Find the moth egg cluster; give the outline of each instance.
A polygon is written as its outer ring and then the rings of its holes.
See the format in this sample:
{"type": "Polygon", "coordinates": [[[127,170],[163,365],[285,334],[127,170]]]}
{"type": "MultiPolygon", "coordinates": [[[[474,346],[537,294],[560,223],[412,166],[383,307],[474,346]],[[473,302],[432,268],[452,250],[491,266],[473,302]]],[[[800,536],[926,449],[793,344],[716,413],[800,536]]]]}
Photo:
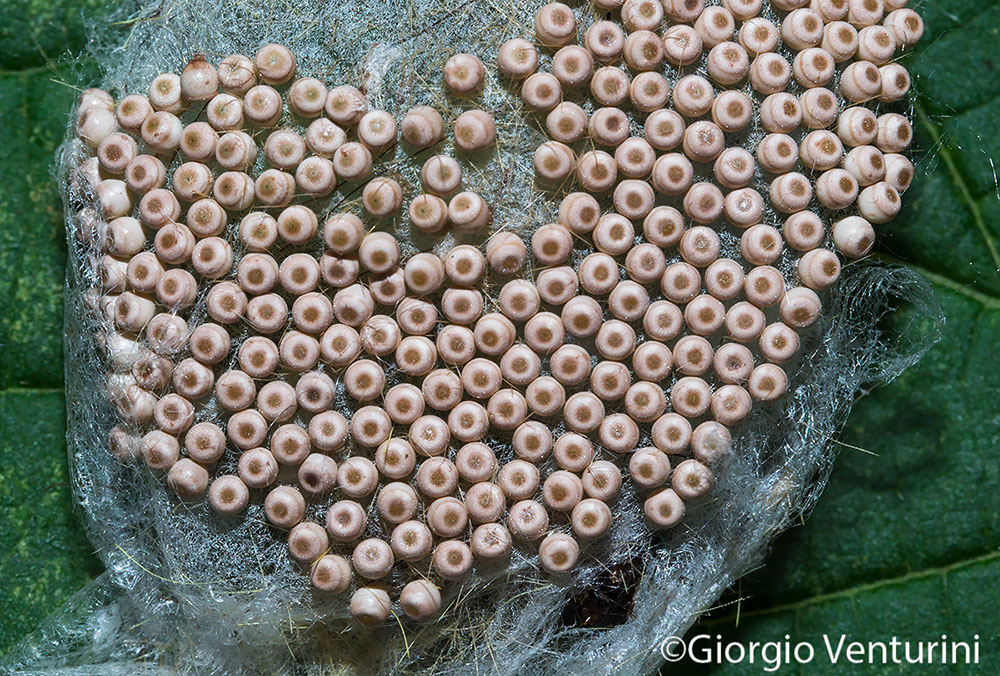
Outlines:
{"type": "Polygon", "coordinates": [[[75,129],[89,152],[73,179],[82,196],[75,232],[95,255],[92,309],[113,328],[99,338],[108,364],[107,390],[122,420],[110,433],[111,452],[124,461],[137,457],[186,503],[204,501],[222,517],[239,518],[256,502],[320,593],[350,593],[349,610],[362,625],[386,621],[394,595],[410,619],[427,620],[441,612],[442,590],[480,569],[502,566],[517,546],[553,576],[574,569],[592,542],[611,531],[624,481],[634,485],[650,528],[671,528],[712,489],[737,427],[753,408],[784,395],[801,337],[822,313],[821,293],[838,281],[843,259],[865,256],[874,244],[875,227],[896,215],[914,169],[904,155],[913,133],[904,115],[872,110],[906,96],[910,77],[894,57],[920,40],[923,22],[899,0],[830,0],[794,3],[607,1],[598,4],[612,15],[582,30],[571,7],[552,2],[535,14],[535,43],[519,37],[501,45],[497,58],[498,74],[550,137],[534,152],[533,167],[541,189],[561,195],[556,222],[534,226],[527,240],[494,219],[488,201],[465,185],[462,161],[497,144],[498,128],[491,114],[473,106],[491,73],[473,53],[453,54],[442,67],[443,88],[464,110],[449,122],[435,107],[417,106],[399,115],[371,108],[363,90],[298,75],[295,54],[278,43],[213,64],[202,55],[117,101],[101,89],[83,92],[75,129]],[[399,221],[426,235],[481,233],[480,243],[408,254],[396,234],[399,221]],[[418,191],[394,171],[379,173],[400,142],[420,168],[418,191]],[[356,190],[358,209],[338,209],[332,195],[356,190]]]}

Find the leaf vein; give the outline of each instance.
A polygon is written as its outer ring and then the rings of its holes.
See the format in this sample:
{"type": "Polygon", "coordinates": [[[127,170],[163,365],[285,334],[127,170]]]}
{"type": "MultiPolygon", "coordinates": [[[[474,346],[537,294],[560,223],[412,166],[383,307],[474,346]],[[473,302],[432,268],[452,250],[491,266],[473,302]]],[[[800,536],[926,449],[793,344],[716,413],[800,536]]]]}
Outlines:
{"type": "MultiPolygon", "coordinates": [[[[824,594],[820,594],[793,602],[749,611],[741,612],[741,619],[772,615],[788,612],[797,614],[800,610],[829,601],[848,600],[865,593],[876,591],[894,586],[936,577],[946,579],[949,574],[974,565],[1000,562],[1000,550],[995,550],[987,553],[961,559],[942,566],[925,568],[899,576],[853,586],[824,594]]],[[[698,624],[704,627],[725,624],[733,619],[733,614],[722,617],[704,620],[698,624]]]]}
{"type": "Polygon", "coordinates": [[[0,396],[13,395],[11,396],[26,395],[63,394],[66,390],[62,387],[54,388],[36,387],[7,387],[0,390],[0,396]]]}
{"type": "Polygon", "coordinates": [[[939,157],[944,160],[953,183],[957,187],[973,218],[974,223],[982,236],[992,259],[996,272],[1000,275],[1000,252],[990,234],[981,210],[968,185],[965,178],[959,170],[948,144],[942,141],[940,129],[932,122],[921,104],[918,100],[914,106],[919,123],[926,128],[933,141],[939,148],[939,157]]]}
{"type": "Polygon", "coordinates": [[[974,289],[971,285],[954,279],[950,277],[888,254],[878,254],[877,259],[882,262],[903,265],[918,273],[934,285],[964,296],[989,309],[1000,309],[1000,297],[974,289]]]}

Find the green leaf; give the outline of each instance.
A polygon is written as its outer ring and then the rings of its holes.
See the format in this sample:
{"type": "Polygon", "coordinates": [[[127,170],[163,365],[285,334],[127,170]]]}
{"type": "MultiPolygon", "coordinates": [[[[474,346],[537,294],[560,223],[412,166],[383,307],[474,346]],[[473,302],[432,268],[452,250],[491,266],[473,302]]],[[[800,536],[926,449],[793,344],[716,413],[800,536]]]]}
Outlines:
{"type": "MultiPolygon", "coordinates": [[[[860,399],[842,440],[873,455],[845,446],[824,497],[806,524],[782,536],[764,567],[746,578],[694,632],[721,633],[729,640],[817,640],[822,633],[847,633],[864,642],[898,636],[931,641],[942,633],[961,638],[978,632],[983,636],[982,661],[998,658],[995,590],[1000,584],[1000,474],[993,453],[1000,445],[1000,418],[994,356],[1000,346],[1000,279],[996,240],[1000,239],[1000,202],[991,156],[1000,159],[998,60],[1000,9],[992,0],[938,0],[920,5],[929,30],[921,49],[908,62],[919,86],[917,141],[927,152],[919,182],[906,194],[904,215],[883,229],[880,253],[915,264],[934,284],[949,321],[942,342],[897,381],[860,399]]],[[[83,41],[81,16],[102,0],[20,0],[0,5],[0,132],[4,150],[0,166],[0,308],[0,551],[1,653],[100,570],[72,512],[67,481],[62,393],[61,320],[64,249],[59,201],[49,173],[52,155],[63,133],[75,92],[59,82],[69,77],[63,69],[38,68],[64,48],[77,49],[83,41]]],[[[760,667],[709,668],[715,673],[760,673],[760,667]]],[[[825,672],[819,662],[808,673],[825,672]]]]}
{"type": "Polygon", "coordinates": [[[4,141],[4,158],[0,166],[0,215],[0,388],[22,386],[51,388],[62,386],[62,294],[65,253],[61,202],[51,171],[52,159],[65,131],[68,115],[77,93],[72,88],[58,83],[62,73],[45,71],[32,71],[28,73],[0,75],[0,136],[4,141]]]}
{"type": "Polygon", "coordinates": [[[9,71],[47,65],[71,52],[77,53],[86,41],[85,20],[98,18],[108,7],[106,0],[6,0],[0,4],[0,70],[9,71]]]}
{"type": "Polygon", "coordinates": [[[75,517],[69,491],[64,422],[65,410],[62,390],[23,389],[0,392],[0,495],[0,551],[0,573],[4,581],[0,589],[0,651],[4,650],[36,626],[44,616],[53,611],[101,570],[75,517]]]}
{"type": "MultiPolygon", "coordinates": [[[[986,590],[995,590],[1000,570],[1000,557],[996,553],[980,558],[842,590],[836,593],[744,616],[739,631],[727,630],[723,622],[701,621],[687,636],[708,635],[702,646],[728,645],[732,641],[749,648],[751,642],[789,644],[807,643],[816,650],[813,659],[800,666],[790,660],[774,673],[809,674],[949,674],[994,673],[1000,651],[997,646],[995,596],[986,590]],[[844,643],[859,642],[865,645],[871,642],[889,643],[894,637],[903,642],[940,642],[942,636],[974,646],[978,642],[979,667],[937,663],[912,665],[877,662],[852,666],[842,656],[837,663],[828,655],[827,641],[834,647],[844,638],[844,643]]],[[[762,674],[764,670],[760,662],[751,665],[747,659],[736,657],[721,666],[683,661],[684,673],[705,674],[762,674]]],[[[903,660],[905,655],[901,648],[897,654],[903,660]]]]}
{"type": "MultiPolygon", "coordinates": [[[[66,251],[60,198],[51,174],[54,154],[62,139],[78,91],[64,83],[76,81],[69,66],[50,67],[0,73],[0,137],[4,147],[0,168],[0,260],[0,478],[0,577],[5,580],[0,590],[0,654],[6,650],[102,570],[77,519],[70,496],[65,437],[65,405],[63,393],[63,283],[66,251]]],[[[27,14],[16,20],[11,16],[22,2],[0,5],[1,42],[6,65],[33,65],[29,57],[35,43],[28,25],[40,27],[53,20],[58,30],[48,30],[49,45],[66,45],[67,33],[80,33],[80,21],[44,19],[41,13],[27,14]],[[9,39],[16,25],[22,26],[16,42],[24,48],[19,51],[9,39]]],[[[66,3],[36,3],[50,12],[67,11],[66,3]]],[[[77,1],[71,12],[78,17],[84,9],[77,1]]]]}

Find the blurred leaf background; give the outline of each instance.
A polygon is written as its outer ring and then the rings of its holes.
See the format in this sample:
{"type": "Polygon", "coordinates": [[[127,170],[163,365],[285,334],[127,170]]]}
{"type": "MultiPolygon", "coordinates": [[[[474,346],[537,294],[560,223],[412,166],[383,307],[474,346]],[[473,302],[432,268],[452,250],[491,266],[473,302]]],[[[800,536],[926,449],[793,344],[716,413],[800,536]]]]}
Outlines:
{"type": "MultiPolygon", "coordinates": [[[[981,636],[981,673],[1000,673],[1000,376],[1000,195],[994,161],[1000,159],[1000,6],[994,0],[929,0],[915,5],[928,23],[920,49],[903,60],[915,77],[918,180],[905,196],[904,214],[881,230],[878,256],[911,264],[932,282],[948,320],[943,340],[920,363],[890,385],[861,395],[841,440],[843,448],[827,491],[807,523],[781,536],[765,566],[743,579],[692,631],[738,641],[805,640],[821,647],[821,634],[847,634],[855,640],[936,640],[942,633],[961,641],[981,636]]],[[[106,0],[6,0],[0,4],[0,392],[0,592],[0,654],[36,627],[42,618],[102,571],[74,514],[67,481],[62,350],[62,298],[65,250],[60,200],[49,171],[54,152],[63,135],[81,65],[69,65],[63,57],[85,44],[84,17],[100,17],[106,0]]],[[[701,666],[687,662],[663,672],[730,674],[761,672],[761,665],[701,666]]],[[[919,673],[971,673],[966,669],[923,667],[919,673]]],[[[835,670],[819,660],[801,671],[809,674],[835,670]]],[[[868,668],[864,673],[900,673],[900,667],[868,668]]]]}

